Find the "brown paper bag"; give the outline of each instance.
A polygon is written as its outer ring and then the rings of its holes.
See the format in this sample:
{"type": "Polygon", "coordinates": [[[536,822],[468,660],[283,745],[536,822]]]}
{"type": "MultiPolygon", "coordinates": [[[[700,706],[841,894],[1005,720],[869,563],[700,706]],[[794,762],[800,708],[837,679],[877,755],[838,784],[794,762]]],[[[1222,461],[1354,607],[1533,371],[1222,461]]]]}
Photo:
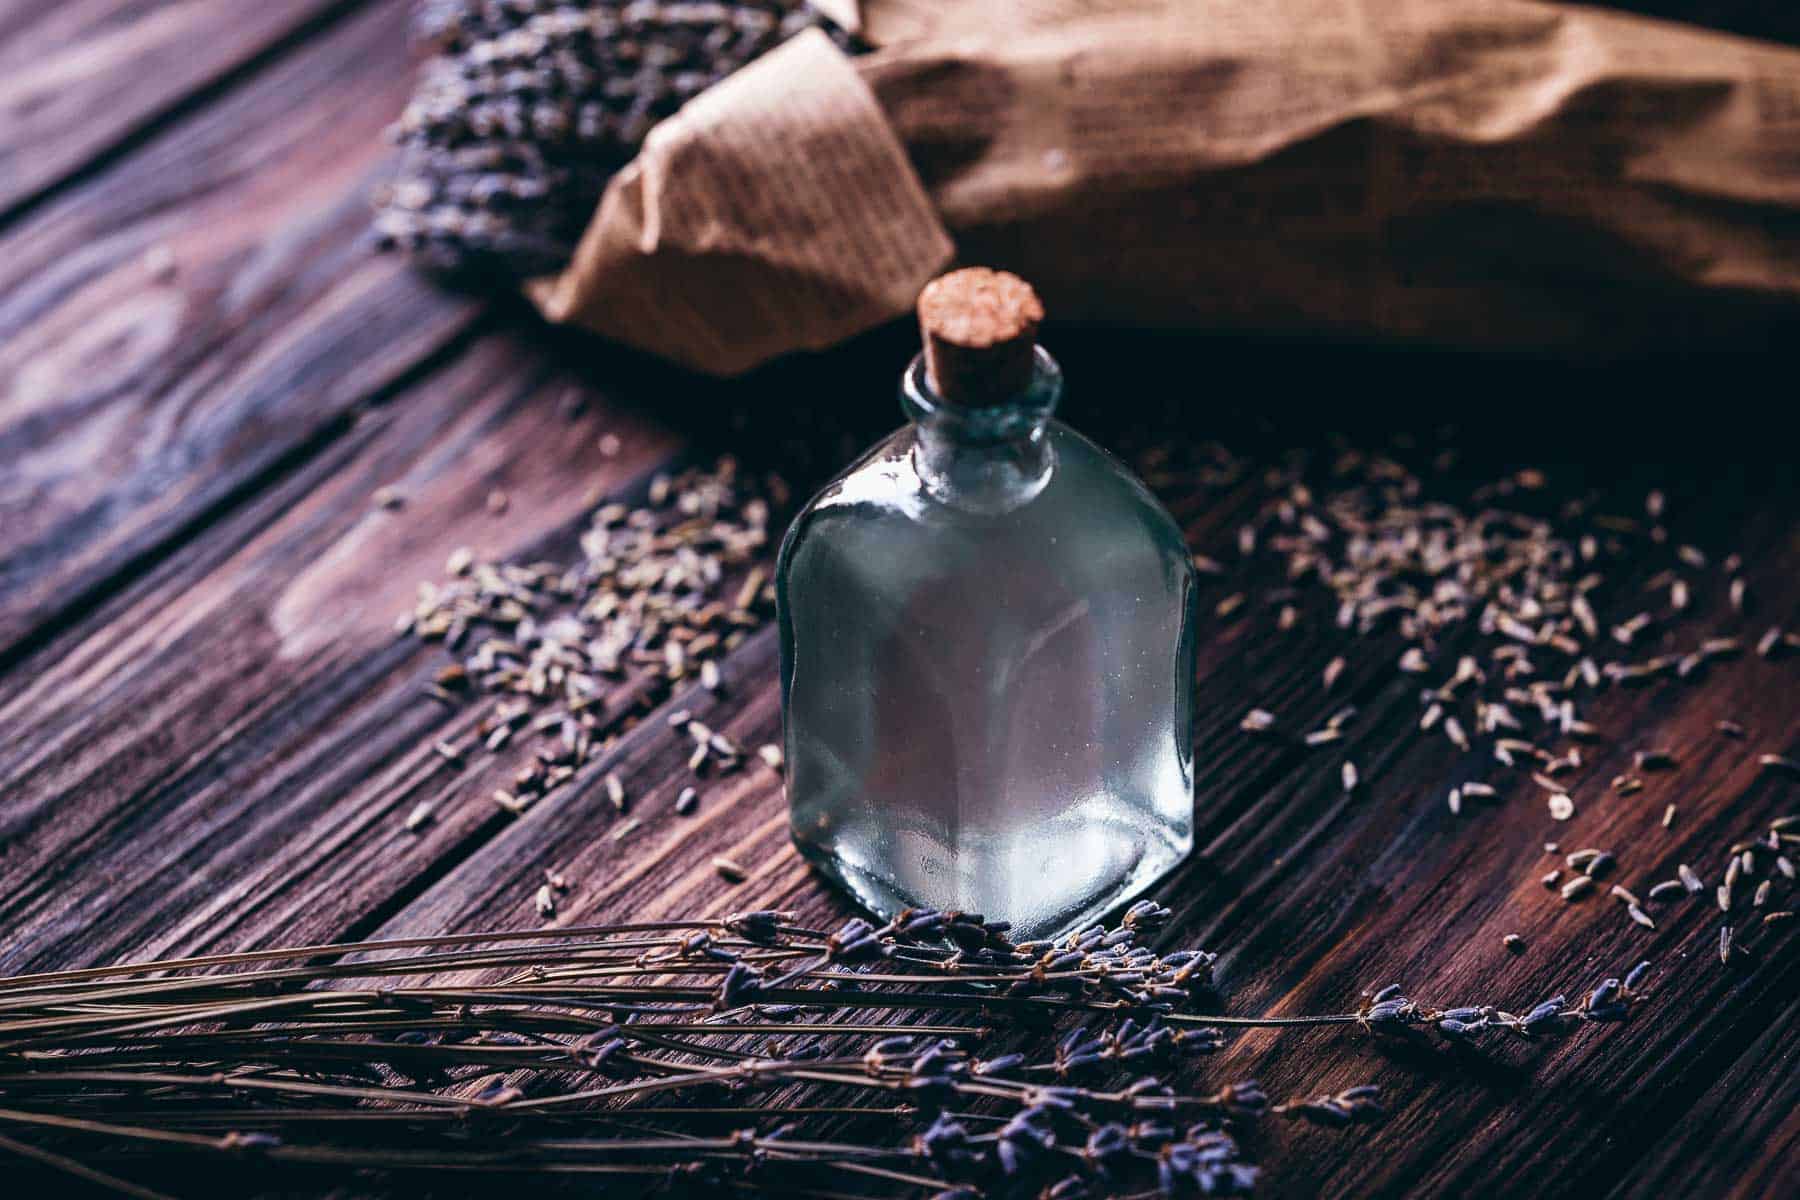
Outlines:
{"type": "Polygon", "coordinates": [[[1607,351],[1729,337],[1800,301],[1800,52],[1656,21],[1518,0],[1034,0],[867,0],[852,14],[877,51],[849,60],[818,33],[797,38],[719,84],[656,128],[635,161],[612,181],[569,269],[529,289],[543,313],[709,372],[731,375],[792,349],[822,347],[906,312],[923,282],[955,259],[1018,270],[1040,289],[1053,318],[1165,327],[1375,335],[1470,346],[1607,351]]]}

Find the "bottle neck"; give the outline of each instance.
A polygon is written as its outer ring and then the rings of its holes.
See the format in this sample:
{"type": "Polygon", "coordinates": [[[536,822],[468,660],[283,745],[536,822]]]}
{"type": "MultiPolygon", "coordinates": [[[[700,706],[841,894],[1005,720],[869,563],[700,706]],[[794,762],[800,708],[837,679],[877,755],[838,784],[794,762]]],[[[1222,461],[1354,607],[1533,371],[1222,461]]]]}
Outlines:
{"type": "Polygon", "coordinates": [[[1033,352],[1033,374],[1029,386],[1016,396],[993,405],[973,406],[946,402],[932,389],[923,353],[915,357],[904,374],[901,389],[902,408],[917,428],[913,455],[918,476],[934,499],[964,510],[989,513],[1005,512],[1030,501],[1047,486],[1056,461],[1046,430],[1061,393],[1062,371],[1046,351],[1037,346],[1033,352]]]}

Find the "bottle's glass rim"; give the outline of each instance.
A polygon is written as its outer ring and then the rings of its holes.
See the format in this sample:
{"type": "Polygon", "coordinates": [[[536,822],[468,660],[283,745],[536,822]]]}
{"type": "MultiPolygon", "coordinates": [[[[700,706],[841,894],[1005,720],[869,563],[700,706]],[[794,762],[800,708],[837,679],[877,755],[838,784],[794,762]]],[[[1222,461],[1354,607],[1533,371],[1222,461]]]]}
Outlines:
{"type": "Polygon", "coordinates": [[[939,397],[931,386],[924,352],[917,353],[903,374],[900,393],[903,412],[916,423],[949,433],[962,441],[1007,441],[1042,426],[1054,412],[1062,392],[1062,369],[1042,346],[1033,346],[1033,377],[1025,390],[1005,400],[993,404],[977,406],[954,404],[939,397]]]}

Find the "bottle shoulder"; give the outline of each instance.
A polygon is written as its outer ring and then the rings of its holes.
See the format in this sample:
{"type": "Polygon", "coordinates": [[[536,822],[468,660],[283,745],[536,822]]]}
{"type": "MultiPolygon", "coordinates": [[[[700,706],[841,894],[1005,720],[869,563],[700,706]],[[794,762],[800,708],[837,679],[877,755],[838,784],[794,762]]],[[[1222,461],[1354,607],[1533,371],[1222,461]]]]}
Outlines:
{"type": "Polygon", "coordinates": [[[777,568],[785,574],[800,555],[892,559],[913,553],[941,558],[952,545],[965,554],[988,554],[993,565],[1040,556],[1081,558],[1100,568],[1121,569],[1132,563],[1155,561],[1161,570],[1192,575],[1194,569],[1179,527],[1163,505],[1121,461],[1066,424],[1052,420],[1044,431],[1055,460],[1048,486],[1021,507],[1000,513],[968,512],[940,502],[927,489],[915,461],[916,429],[907,425],[880,441],[823,487],[795,517],[784,539],[777,568]]]}
{"type": "Polygon", "coordinates": [[[1184,561],[1192,572],[1192,560],[1179,524],[1161,501],[1126,463],[1078,431],[1059,421],[1049,423],[1055,437],[1059,459],[1080,468],[1080,478],[1069,480],[1071,490],[1092,485],[1097,494],[1105,494],[1119,509],[1128,509],[1139,515],[1145,535],[1155,538],[1184,561]]]}

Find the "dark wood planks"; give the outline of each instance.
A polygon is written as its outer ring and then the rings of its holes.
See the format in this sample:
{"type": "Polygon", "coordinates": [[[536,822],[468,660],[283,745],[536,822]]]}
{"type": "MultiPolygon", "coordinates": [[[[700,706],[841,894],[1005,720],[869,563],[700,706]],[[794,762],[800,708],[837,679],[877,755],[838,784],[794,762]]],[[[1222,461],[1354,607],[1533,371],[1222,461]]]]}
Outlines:
{"type": "MultiPolygon", "coordinates": [[[[1397,1113],[1390,1124],[1350,1136],[1279,1123],[1260,1141],[1273,1195],[1508,1194],[1521,1185],[1540,1195],[1654,1194],[1704,1179],[1744,1195],[1771,1194],[1793,1169],[1782,1148],[1795,1141],[1793,1051],[1773,1034],[1794,1016],[1800,960],[1780,938],[1767,939],[1756,963],[1723,968],[1714,955],[1719,917],[1710,895],[1651,906],[1660,928],[1644,931],[1604,894],[1568,906],[1537,881],[1562,859],[1543,844],[1610,846],[1622,864],[1612,877],[1641,894],[1685,860],[1716,883],[1727,844],[1800,807],[1800,787],[1755,769],[1756,753],[1790,749],[1800,712],[1795,662],[1741,657],[1686,683],[1611,691],[1592,711],[1608,733],[1570,782],[1581,808],[1570,823],[1551,821],[1542,791],[1520,773],[1460,755],[1439,738],[1414,738],[1417,681],[1391,672],[1392,653],[1361,659],[1329,696],[1320,693],[1317,670],[1341,648],[1335,635],[1270,636],[1267,615],[1213,630],[1203,670],[1201,853],[1157,892],[1179,913],[1171,940],[1219,949],[1227,1012],[1283,1014],[1354,1009],[1365,991],[1396,980],[1424,1001],[1525,1007],[1559,990],[1573,994],[1650,957],[1654,997],[1629,1024],[1549,1042],[1464,1052],[1429,1043],[1396,1049],[1343,1030],[1244,1036],[1203,1070],[1212,1083],[1257,1074],[1277,1097],[1312,1095],[1373,1080],[1384,1084],[1397,1113]],[[1250,702],[1269,703],[1292,732],[1311,728],[1351,699],[1364,709],[1346,746],[1308,752],[1244,738],[1235,723],[1250,702]],[[1632,798],[1613,797],[1606,783],[1648,747],[1672,748],[1683,764],[1632,798]],[[1457,778],[1487,778],[1503,788],[1504,802],[1449,813],[1443,795],[1457,778]],[[1369,781],[1352,797],[1341,793],[1335,766],[1350,755],[1369,781]],[[1713,724],[1728,715],[1750,727],[1749,741],[1725,739],[1713,724]],[[1527,938],[1523,956],[1502,947],[1511,931],[1527,938]],[[1669,800],[1680,806],[1672,831],[1659,824],[1669,800]]],[[[699,816],[675,817],[667,803],[685,779],[682,739],[651,719],[604,765],[629,779],[639,826],[615,842],[620,821],[595,785],[498,834],[388,923],[385,934],[534,924],[530,897],[550,867],[574,881],[558,921],[647,918],[777,904],[826,922],[849,911],[793,855],[774,779],[752,777],[706,786],[699,816]],[[733,887],[709,866],[718,852],[738,857],[752,877],[733,887]]],[[[1781,492],[1767,510],[1733,528],[1720,519],[1739,510],[1728,493],[1688,525],[1725,532],[1752,564],[1753,617],[1722,613],[1722,583],[1707,589],[1708,614],[1682,636],[1736,632],[1753,641],[1767,622],[1793,617],[1793,496],[1781,492]]],[[[765,635],[734,658],[732,676],[757,682],[724,703],[732,736],[747,742],[774,735],[773,653],[765,635]]],[[[1200,548],[1226,558],[1239,509],[1231,500],[1188,514],[1200,548]]]]}
{"type": "MultiPolygon", "coordinates": [[[[4,758],[5,818],[27,815],[6,849],[10,967],[42,966],[367,932],[532,925],[531,895],[552,866],[574,882],[557,919],[576,921],[787,905],[823,922],[848,913],[789,849],[777,779],[762,767],[707,783],[696,815],[675,817],[669,803],[686,778],[682,740],[653,715],[564,795],[516,820],[498,817],[485,797],[502,765],[458,773],[433,762],[427,742],[470,722],[415,695],[442,655],[388,641],[387,617],[460,540],[490,551],[563,550],[592,482],[626,487],[685,438],[613,400],[569,426],[554,401],[566,385],[528,340],[496,333],[372,414],[267,495],[226,518],[27,664],[30,681],[0,721],[20,721],[26,757],[4,758]],[[609,466],[592,447],[598,431],[635,427],[622,461],[609,466]],[[628,819],[614,813],[597,781],[616,768],[633,795],[628,819]],[[389,482],[413,499],[399,514],[370,513],[368,495],[389,482]],[[398,827],[418,798],[437,801],[439,820],[417,836],[398,827]],[[510,517],[495,523],[481,500],[497,481],[514,493],[510,517]],[[709,866],[719,852],[742,860],[751,878],[732,886],[709,866]]],[[[1553,824],[1534,785],[1515,779],[1503,804],[1452,817],[1442,800],[1448,778],[1472,767],[1441,741],[1411,739],[1416,683],[1391,675],[1387,650],[1362,650],[1330,696],[1319,693],[1318,670],[1339,646],[1319,625],[1281,639],[1259,608],[1250,619],[1211,629],[1202,666],[1202,853],[1158,892],[1180,915],[1171,939],[1220,949],[1228,1011],[1287,1013],[1354,1007],[1360,990],[1396,979],[1426,1000],[1526,1003],[1653,957],[1656,997],[1629,1025],[1483,1054],[1383,1048],[1349,1033],[1249,1034],[1201,1070],[1211,1082],[1257,1073],[1279,1097],[1380,1080],[1397,1111],[1391,1124],[1349,1136],[1280,1124],[1258,1142],[1273,1194],[1502,1193],[1518,1179],[1545,1195],[1638,1194],[1696,1184],[1758,1196],[1785,1177],[1796,1085],[1779,1029],[1793,1018],[1797,960],[1779,947],[1753,969],[1727,972],[1711,957],[1717,920],[1704,899],[1655,908],[1661,929],[1640,931],[1603,897],[1567,907],[1539,886],[1545,839],[1615,848],[1622,882],[1640,891],[1684,860],[1716,877],[1722,845],[1796,803],[1796,787],[1750,768],[1756,751],[1786,749],[1800,717],[1794,660],[1721,662],[1693,683],[1610,693],[1595,711],[1608,736],[1576,779],[1577,820],[1553,824]],[[1363,708],[1341,753],[1244,738],[1235,725],[1248,703],[1267,704],[1296,732],[1352,699],[1363,708]],[[1669,745],[1683,765],[1628,801],[1602,788],[1636,748],[1669,745]],[[1353,754],[1369,783],[1354,797],[1341,795],[1335,765],[1353,754]],[[1728,714],[1752,729],[1749,743],[1726,741],[1711,725],[1728,714]],[[1657,824],[1667,794],[1682,806],[1673,832],[1657,824]],[[1499,943],[1515,930],[1530,948],[1515,959],[1499,943]]],[[[1792,489],[1746,495],[1699,485],[1679,499],[1694,539],[1747,554],[1755,606],[1750,620],[1722,618],[1717,585],[1700,594],[1710,616],[1689,629],[1756,633],[1795,614],[1792,489]]],[[[765,630],[730,660],[723,700],[686,690],[670,698],[752,746],[777,731],[772,636],[765,630]]],[[[1196,548],[1227,559],[1246,496],[1177,505],[1196,548]]]]}
{"type": "MultiPolygon", "coordinates": [[[[379,936],[400,936],[431,928],[511,928],[536,922],[531,900],[549,868],[560,872],[571,882],[571,893],[557,902],[559,923],[722,914],[741,908],[796,907],[810,919],[832,921],[853,911],[812,877],[789,843],[780,776],[752,757],[745,769],[721,776],[693,777],[685,764],[692,743],[652,715],[588,772],[569,794],[502,831],[386,924],[379,936]],[[615,812],[600,783],[607,772],[618,772],[630,796],[626,815],[615,812]],[[701,793],[693,814],[677,816],[672,803],[682,787],[692,785],[701,793]],[[720,855],[744,865],[748,876],[741,884],[727,880],[711,864],[720,855]]],[[[755,634],[732,658],[722,698],[694,686],[671,695],[662,710],[684,709],[747,748],[779,740],[779,705],[775,689],[776,643],[772,627],[755,634]]]]}
{"type": "MultiPolygon", "coordinates": [[[[1725,971],[1714,957],[1719,915],[1708,897],[1651,907],[1661,927],[1653,934],[1626,923],[1622,906],[1604,897],[1566,906],[1536,880],[1562,859],[1543,853],[1543,842],[1614,848],[1624,867],[1613,878],[1641,894],[1686,860],[1717,883],[1726,845],[1800,805],[1800,788],[1755,771],[1755,752],[1789,750],[1800,718],[1796,664],[1746,659],[1720,665],[1696,684],[1614,692],[1593,708],[1607,733],[1571,784],[1582,810],[1566,825],[1547,819],[1542,791],[1519,779],[1501,808],[1471,805],[1455,818],[1443,802],[1450,783],[1467,777],[1500,781],[1516,773],[1470,764],[1442,741],[1397,749],[1417,712],[1416,684],[1394,681],[1354,697],[1363,709],[1345,749],[1296,767],[1290,751],[1234,735],[1228,720],[1266,696],[1292,732],[1314,727],[1345,697],[1320,697],[1316,682],[1260,661],[1254,643],[1221,650],[1245,687],[1204,739],[1219,778],[1246,777],[1268,794],[1242,810],[1230,800],[1217,840],[1168,895],[1189,935],[1220,951],[1231,1011],[1289,1013],[1353,1009],[1361,992],[1393,981],[1432,1002],[1520,1005],[1584,987],[1645,957],[1657,962],[1655,1000],[1630,1026],[1561,1045],[1466,1054],[1434,1050],[1398,1055],[1334,1034],[1247,1038],[1219,1060],[1221,1070],[1255,1071],[1278,1097],[1380,1081],[1403,1112],[1347,1150],[1290,1127],[1276,1137],[1271,1169],[1295,1191],[1384,1195],[1411,1187],[1450,1194],[1504,1194],[1508,1181],[1527,1180],[1534,1194],[1640,1193],[1667,1182],[1638,1161],[1651,1141],[1687,1158],[1676,1179],[1710,1162],[1719,1124],[1693,1120],[1688,1105],[1723,1072],[1756,1080],[1740,1103],[1790,1113],[1794,1086],[1772,1067],[1762,1032],[1792,1003],[1800,965],[1781,942],[1754,972],[1725,971]],[[1637,749],[1671,746],[1684,764],[1629,800],[1612,797],[1605,785],[1637,749]],[[1354,798],[1341,795],[1334,766],[1352,756],[1368,782],[1354,798]],[[1753,730],[1749,744],[1724,739],[1712,725],[1733,716],[1753,730]],[[1524,934],[1529,950],[1516,958],[1499,941],[1509,931],[1524,934]],[[1681,806],[1674,831],[1660,829],[1664,803],[1681,806]]],[[[1758,635],[1769,621],[1792,619],[1792,497],[1785,491],[1754,519],[1730,529],[1738,498],[1715,495],[1708,524],[1760,567],[1751,587],[1764,606],[1747,621],[1712,612],[1682,642],[1716,631],[1758,635]]],[[[1749,1156],[1764,1175],[1784,1170],[1760,1150],[1749,1156]]],[[[1315,671],[1332,652],[1320,646],[1307,655],[1315,671]]]]}
{"type": "MultiPolygon", "coordinates": [[[[707,783],[692,818],[669,809],[685,777],[681,743],[652,715],[561,797],[513,820],[486,799],[508,760],[448,768],[427,747],[477,719],[418,698],[441,653],[391,639],[390,617],[457,544],[517,556],[565,553],[591,488],[628,493],[660,462],[695,451],[704,420],[671,404],[669,378],[626,382],[636,367],[603,357],[596,390],[563,373],[589,347],[489,322],[359,247],[367,185],[382,172],[378,130],[397,112],[407,85],[401,3],[331,23],[344,4],[178,5],[224,32],[110,98],[72,97],[88,113],[43,181],[57,192],[0,235],[0,693],[0,965],[20,969],[366,933],[535,924],[530,899],[548,866],[572,879],[559,921],[783,905],[825,922],[849,913],[790,850],[777,779],[763,766],[707,783]],[[616,815],[597,781],[615,768],[629,781],[631,813],[616,815]],[[435,820],[415,835],[400,825],[420,799],[435,803],[435,820]],[[398,513],[369,507],[384,483],[411,497],[398,513]],[[740,886],[710,868],[720,852],[751,868],[740,886]],[[592,402],[572,423],[555,404],[573,386],[592,402]],[[503,519],[481,503],[494,485],[515,497],[503,519]],[[625,437],[616,460],[595,450],[602,429],[625,437]]],[[[1246,1036],[1198,1071],[1206,1081],[1257,1073],[1278,1098],[1376,1079],[1388,1086],[1392,1122],[1348,1135],[1284,1123],[1256,1139],[1270,1194],[1780,1195],[1793,1190],[1800,1090],[1792,1045],[1800,962],[1788,944],[1729,972],[1712,955],[1718,917],[1703,899],[1655,908],[1659,930],[1639,931],[1604,897],[1567,907],[1537,885],[1545,838],[1614,846],[1635,890],[1686,860],[1716,879],[1722,846],[1774,813],[1800,810],[1800,786],[1747,770],[1757,750],[1793,749],[1800,699],[1794,661],[1721,663],[1694,686],[1612,693],[1570,825],[1552,825],[1532,784],[1515,782],[1504,804],[1450,817],[1441,792],[1468,765],[1441,743],[1410,744],[1415,688],[1376,662],[1355,662],[1329,698],[1317,686],[1335,639],[1319,630],[1273,639],[1263,618],[1213,630],[1203,668],[1201,853],[1157,893],[1180,914],[1169,940],[1220,949],[1229,1012],[1296,1012],[1353,1006],[1360,990],[1396,979],[1423,999],[1529,1001],[1653,957],[1655,997],[1629,1025],[1487,1054],[1381,1047],[1344,1032],[1246,1036]],[[1351,697],[1364,708],[1348,745],[1370,783],[1349,799],[1336,786],[1337,754],[1245,740],[1235,722],[1252,700],[1301,729],[1351,697]],[[1628,802],[1598,792],[1631,751],[1653,742],[1677,747],[1684,766],[1628,802]],[[1711,723],[1730,714],[1752,728],[1750,744],[1724,743],[1711,723]],[[1680,796],[1675,830],[1657,826],[1664,792],[1680,796]],[[1530,947],[1515,959],[1498,942],[1516,930],[1530,947]]],[[[1685,488],[1677,509],[1697,539],[1752,555],[1756,632],[1800,606],[1794,488],[1719,487],[1711,463],[1685,488]]],[[[729,660],[726,697],[672,696],[751,746],[776,734],[773,636],[764,630],[729,660]]],[[[0,63],[27,37],[71,39],[114,4],[46,6],[34,22],[2,17],[0,63]]],[[[1179,507],[1194,546],[1225,559],[1246,500],[1242,494],[1179,507]]],[[[893,365],[884,351],[864,354],[848,396],[885,397],[893,365]]],[[[742,389],[780,416],[807,371],[742,389]]],[[[1223,417],[1201,408],[1191,426],[1217,433],[1223,417]]]]}
{"type": "Polygon", "coordinates": [[[366,242],[368,189],[384,168],[383,128],[403,102],[406,89],[405,2],[388,0],[326,32],[33,216],[0,233],[0,458],[10,465],[0,476],[0,661],[188,530],[203,524],[343,431],[355,406],[376,398],[469,325],[476,306],[433,289],[397,262],[370,255],[366,242]]]}
{"type": "Polygon", "coordinates": [[[58,0],[54,3],[22,3],[0,18],[0,216],[15,209],[223,81],[311,32],[361,0],[186,0],[171,4],[146,0],[58,0]]]}
{"type": "Polygon", "coordinates": [[[504,820],[486,795],[500,780],[493,765],[459,774],[430,751],[431,741],[473,723],[474,715],[421,700],[420,691],[440,664],[436,652],[393,637],[393,620],[455,547],[519,556],[575,526],[599,490],[635,481],[674,449],[669,433],[624,413],[568,418],[556,402],[574,383],[517,340],[497,335],[480,341],[453,365],[365,416],[317,457],[218,523],[17,672],[0,708],[0,780],[0,922],[9,932],[0,954],[10,967],[214,944],[342,935],[432,870],[434,861],[504,820]],[[437,821],[416,836],[400,829],[409,807],[428,797],[440,801],[437,821]],[[380,510],[370,498],[383,485],[408,497],[400,510],[380,510]],[[498,486],[516,498],[507,514],[490,514],[485,499],[498,486]],[[618,456],[605,458],[596,444],[601,427],[622,437],[618,456]]]}

